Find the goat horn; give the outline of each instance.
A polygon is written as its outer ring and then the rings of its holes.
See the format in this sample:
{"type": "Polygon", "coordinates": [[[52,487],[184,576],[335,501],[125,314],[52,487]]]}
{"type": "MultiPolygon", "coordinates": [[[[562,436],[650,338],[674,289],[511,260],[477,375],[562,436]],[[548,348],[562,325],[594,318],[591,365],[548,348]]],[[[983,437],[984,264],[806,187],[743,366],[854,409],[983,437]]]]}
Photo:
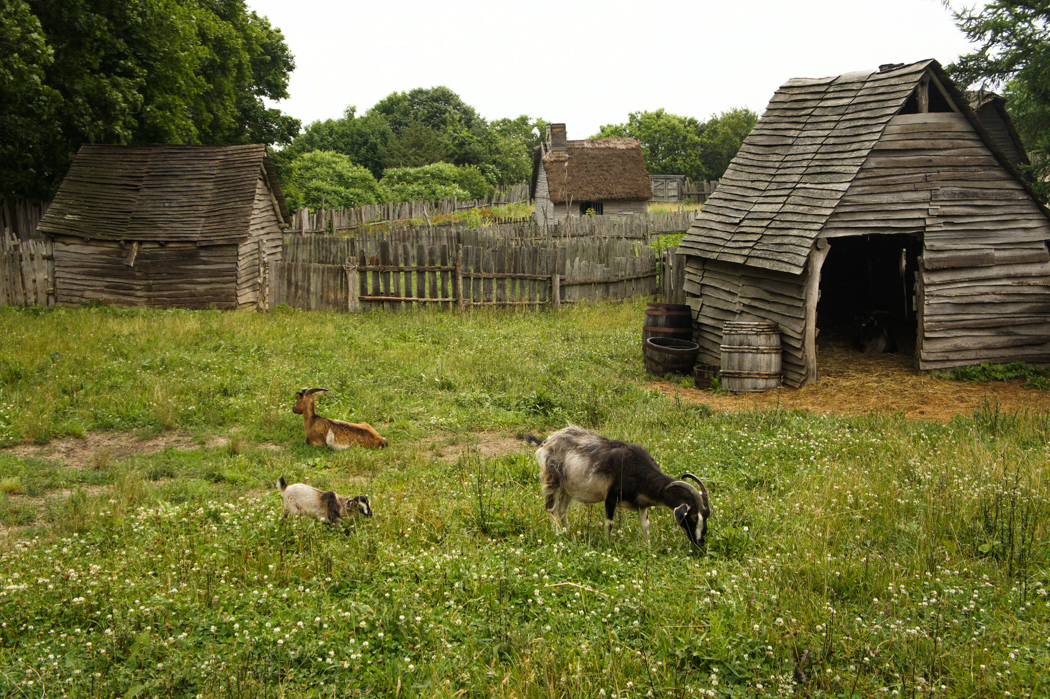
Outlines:
{"type": "Polygon", "coordinates": [[[683,480],[677,480],[670,483],[668,487],[675,486],[682,486],[693,494],[699,507],[704,501],[702,495],[695,487],[683,480]]]}
{"type": "Polygon", "coordinates": [[[710,510],[708,492],[705,485],[699,478],[692,474],[687,472],[682,475],[683,480],[687,478],[694,480],[699,486],[702,493],[702,501],[705,509],[710,510]]]}
{"type": "Polygon", "coordinates": [[[305,395],[313,395],[319,393],[327,392],[328,389],[322,388],[312,388],[305,391],[305,395]]]}

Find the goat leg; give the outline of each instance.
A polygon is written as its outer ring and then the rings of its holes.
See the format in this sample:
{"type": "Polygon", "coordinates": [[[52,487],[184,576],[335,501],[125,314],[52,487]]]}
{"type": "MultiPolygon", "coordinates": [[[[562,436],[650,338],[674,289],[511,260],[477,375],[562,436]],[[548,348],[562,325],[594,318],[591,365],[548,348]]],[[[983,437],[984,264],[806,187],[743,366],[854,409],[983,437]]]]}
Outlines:
{"type": "Polygon", "coordinates": [[[605,500],[605,511],[606,515],[605,530],[606,536],[611,535],[613,529],[615,513],[619,503],[619,498],[611,488],[605,500]]]}

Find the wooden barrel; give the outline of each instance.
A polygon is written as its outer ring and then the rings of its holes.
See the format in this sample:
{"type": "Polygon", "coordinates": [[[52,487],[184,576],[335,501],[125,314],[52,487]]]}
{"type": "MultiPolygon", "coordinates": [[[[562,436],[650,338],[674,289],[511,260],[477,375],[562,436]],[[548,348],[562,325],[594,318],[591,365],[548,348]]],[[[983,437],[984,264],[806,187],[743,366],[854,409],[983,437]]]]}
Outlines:
{"type": "Polygon", "coordinates": [[[782,355],[779,325],[774,322],[728,321],[724,323],[721,350],[721,367],[720,376],[722,387],[734,393],[765,391],[780,386],[782,375],[782,355]]]}
{"type": "Polygon", "coordinates": [[[693,370],[694,384],[697,389],[708,389],[712,387],[714,379],[717,375],[719,371],[719,367],[715,365],[701,363],[694,366],[693,370]]]}
{"type": "Polygon", "coordinates": [[[649,303],[646,309],[642,340],[644,350],[646,340],[652,337],[669,337],[689,341],[693,341],[692,310],[687,304],[649,303]]]}
{"type": "Polygon", "coordinates": [[[670,373],[690,374],[694,365],[699,348],[697,343],[676,338],[658,337],[646,339],[644,349],[644,362],[646,370],[655,375],[660,376],[670,373]]]}

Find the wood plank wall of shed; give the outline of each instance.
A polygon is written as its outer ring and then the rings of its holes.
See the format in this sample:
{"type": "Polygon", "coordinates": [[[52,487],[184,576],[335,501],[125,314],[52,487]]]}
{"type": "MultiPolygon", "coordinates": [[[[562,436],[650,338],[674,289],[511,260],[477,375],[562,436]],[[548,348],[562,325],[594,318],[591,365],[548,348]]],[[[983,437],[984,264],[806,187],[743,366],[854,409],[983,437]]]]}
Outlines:
{"type": "Polygon", "coordinates": [[[132,265],[128,266],[130,247],[116,241],[90,240],[56,235],[54,244],[56,298],[59,304],[72,305],[100,302],[132,306],[232,309],[236,307],[237,246],[233,245],[196,246],[192,243],[141,243],[132,265]]]}
{"type": "Polygon", "coordinates": [[[260,303],[260,294],[265,292],[264,279],[269,263],[281,261],[283,242],[283,236],[273,198],[261,172],[256,187],[256,192],[251,220],[249,237],[238,246],[237,305],[241,308],[257,307],[260,303]],[[260,249],[264,257],[260,261],[260,249]]]}
{"type": "Polygon", "coordinates": [[[919,369],[932,369],[987,362],[1026,361],[1036,363],[1050,362],[1050,255],[1046,249],[1050,236],[1050,223],[1021,185],[1000,166],[963,116],[955,113],[904,114],[893,118],[824,229],[823,236],[893,233],[924,234],[923,270],[924,304],[919,369]]]}
{"type": "Polygon", "coordinates": [[[803,349],[805,326],[804,277],[688,256],[686,260],[685,279],[686,298],[694,313],[694,339],[700,346],[698,361],[720,364],[723,324],[727,321],[777,321],[781,331],[783,382],[790,386],[800,386],[806,379],[806,368],[803,349]]]}

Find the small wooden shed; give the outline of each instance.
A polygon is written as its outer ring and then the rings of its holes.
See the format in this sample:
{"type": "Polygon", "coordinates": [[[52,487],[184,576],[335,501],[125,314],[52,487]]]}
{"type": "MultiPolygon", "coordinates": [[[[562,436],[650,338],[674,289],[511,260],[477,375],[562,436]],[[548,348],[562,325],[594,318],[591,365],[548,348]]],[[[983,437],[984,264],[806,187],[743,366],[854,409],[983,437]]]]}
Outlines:
{"type": "Polygon", "coordinates": [[[1050,363],[1050,211],[1041,205],[1007,153],[937,62],[930,60],[826,78],[790,80],[779,89],[678,249],[686,256],[685,293],[694,314],[694,335],[701,346],[700,361],[717,363],[725,321],[777,321],[782,336],[784,382],[795,387],[818,378],[817,333],[855,320],[861,314],[880,313],[913,350],[915,367],[924,370],[991,362],[1050,363]]]}
{"type": "Polygon", "coordinates": [[[540,223],[552,223],[572,216],[646,213],[648,201],[652,198],[652,190],[640,142],[629,138],[614,138],[567,141],[564,124],[552,124],[547,127],[547,140],[533,150],[533,168],[529,194],[535,202],[535,219],[540,223]]]}
{"type": "Polygon", "coordinates": [[[55,298],[58,304],[75,305],[96,302],[133,306],[231,309],[265,307],[267,263],[281,261],[283,231],[292,221],[275,170],[265,144],[231,146],[158,145],[143,147],[82,145],[37,231],[53,242],[55,298]]]}

